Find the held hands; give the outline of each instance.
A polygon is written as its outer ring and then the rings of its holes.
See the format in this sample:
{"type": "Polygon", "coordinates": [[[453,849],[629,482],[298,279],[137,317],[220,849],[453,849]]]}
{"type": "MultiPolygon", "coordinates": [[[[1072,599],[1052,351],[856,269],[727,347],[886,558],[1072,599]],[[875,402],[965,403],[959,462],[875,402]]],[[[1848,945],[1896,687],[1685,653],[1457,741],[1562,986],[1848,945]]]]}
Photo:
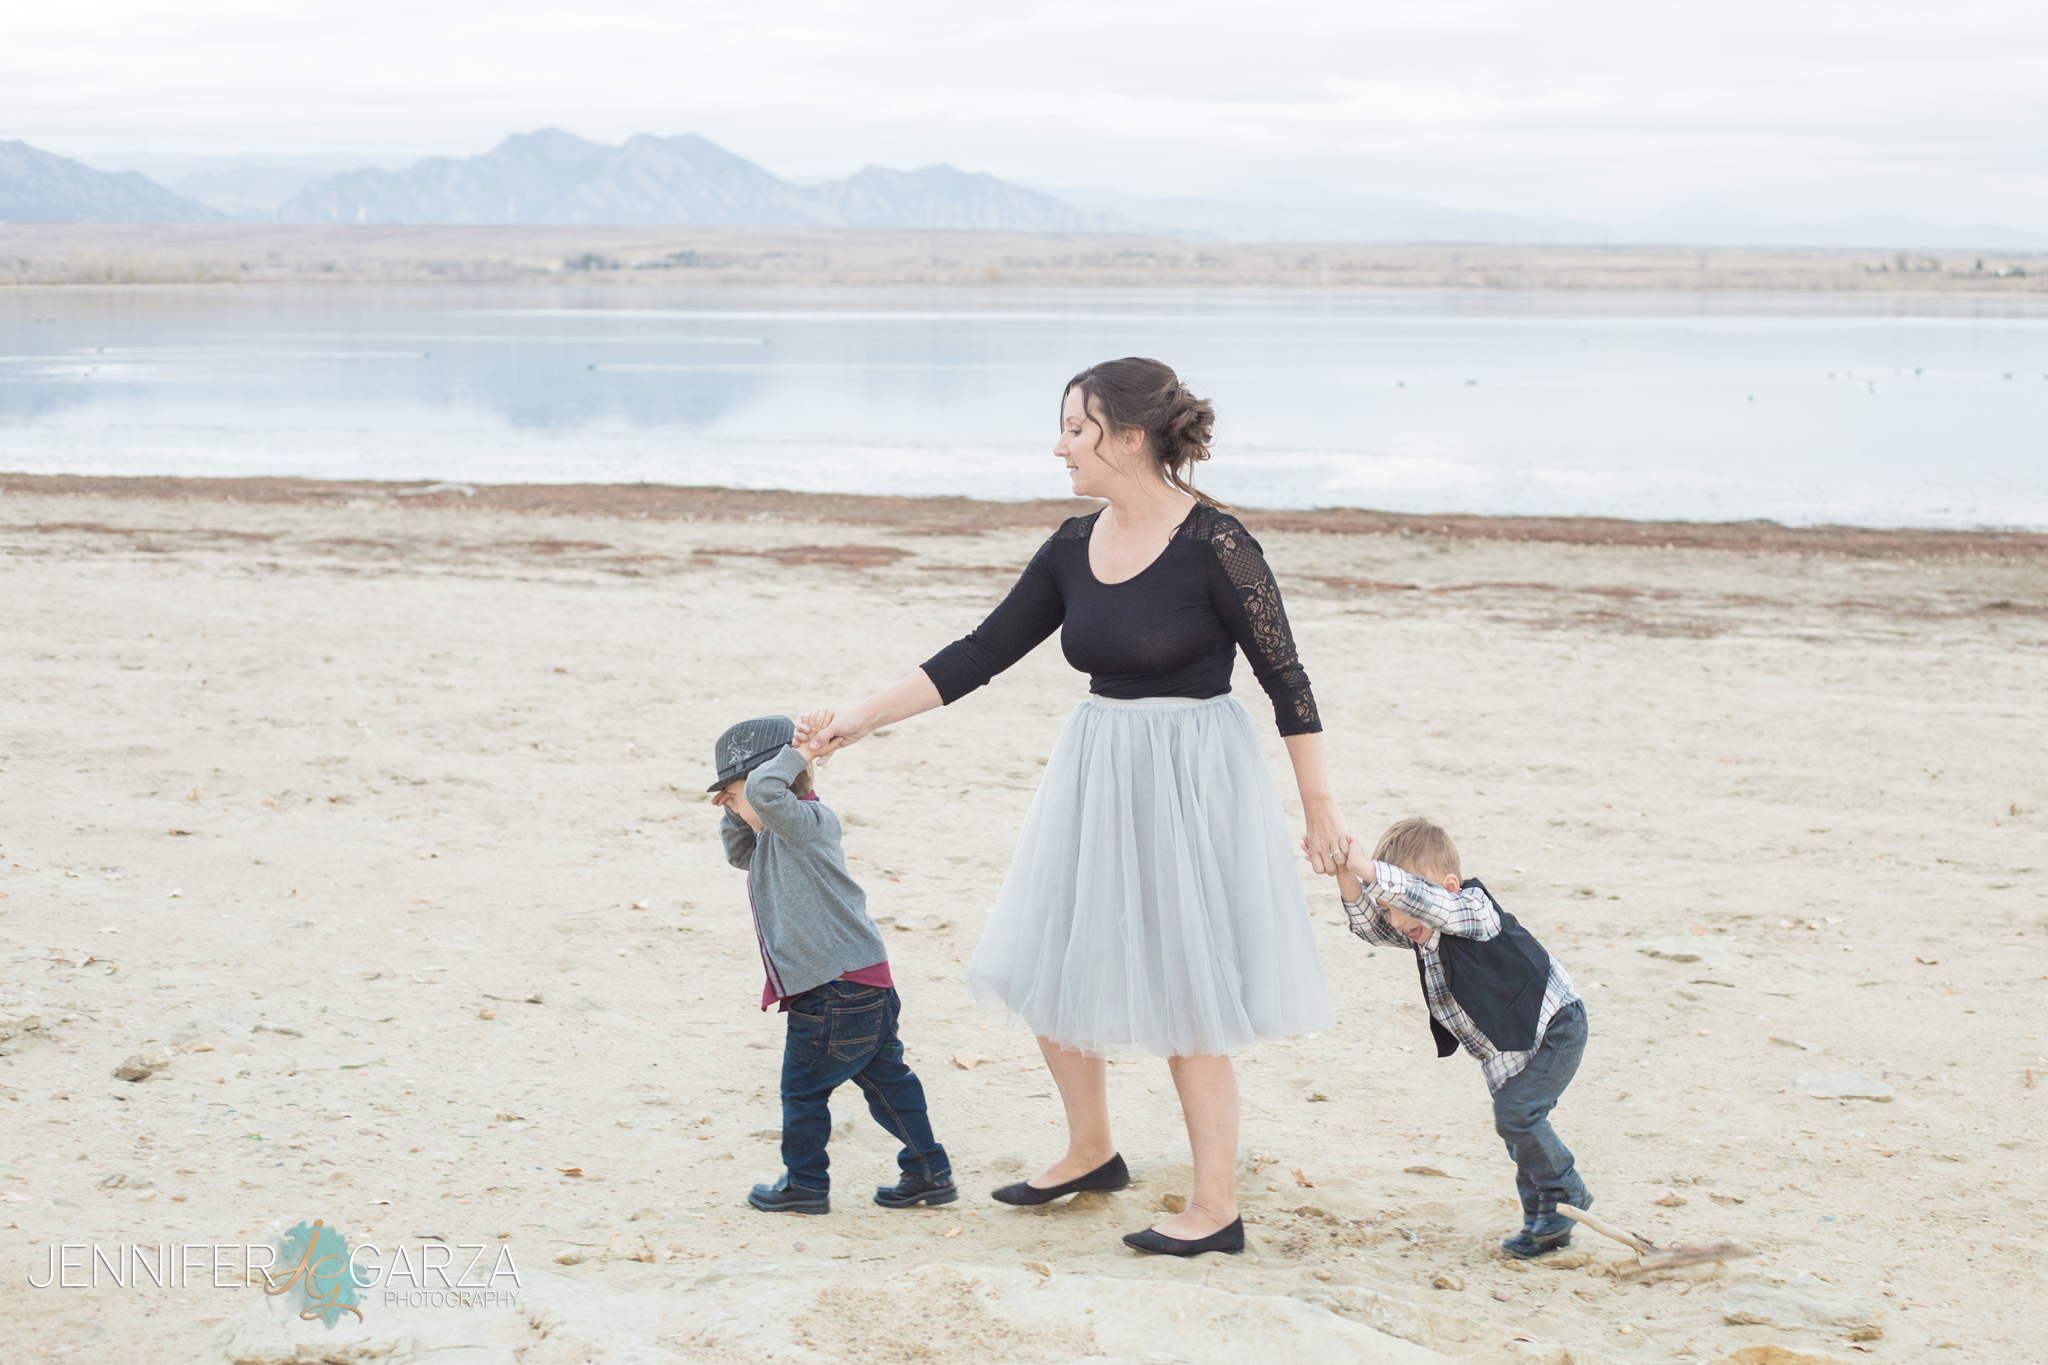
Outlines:
{"type": "Polygon", "coordinates": [[[826,738],[835,721],[835,714],[831,709],[819,708],[806,713],[796,719],[792,745],[808,759],[821,763],[827,760],[831,752],[846,741],[826,738]]]}
{"type": "Polygon", "coordinates": [[[1333,876],[1346,860],[1347,841],[1351,837],[1345,827],[1343,819],[1332,803],[1328,810],[1310,809],[1307,814],[1307,833],[1303,842],[1303,848],[1315,872],[1333,876]]]}
{"type": "Polygon", "coordinates": [[[1358,836],[1345,833],[1340,852],[1328,853],[1319,858],[1311,843],[1312,835],[1304,835],[1301,846],[1316,872],[1326,875],[1337,875],[1341,872],[1349,871],[1356,875],[1362,862],[1369,863],[1364,857],[1358,836]]]}

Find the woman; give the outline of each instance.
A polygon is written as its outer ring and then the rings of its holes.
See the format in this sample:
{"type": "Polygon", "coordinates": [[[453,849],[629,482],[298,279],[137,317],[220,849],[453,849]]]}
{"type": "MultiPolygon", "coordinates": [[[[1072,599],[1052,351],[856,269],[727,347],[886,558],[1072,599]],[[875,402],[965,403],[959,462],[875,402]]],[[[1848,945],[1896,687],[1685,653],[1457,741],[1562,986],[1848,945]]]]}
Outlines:
{"type": "Polygon", "coordinates": [[[1106,500],[1103,510],[1067,521],[1042,547],[1008,596],[979,627],[899,682],[838,715],[817,738],[839,745],[964,696],[1019,660],[1058,627],[1068,662],[1091,675],[1091,695],[1067,720],[1020,834],[1015,857],[967,974],[978,999],[998,1001],[1030,1023],[1062,1097],[1070,1133],[1067,1153],[1035,1177],[994,1192],[1006,1204],[1040,1204],[1076,1191],[1123,1189],[1129,1176],[1110,1134],[1104,1057],[1111,1052],[1165,1055],[1183,1108],[1194,1159],[1194,1193],[1185,1211],[1124,1240],[1140,1250],[1182,1255],[1244,1246],[1235,1193],[1239,1101],[1228,1052],[1256,1041],[1326,1027],[1333,1019],[1279,799],[1249,715],[1227,692],[1236,649],[1242,648],[1274,706],[1306,812],[1310,858],[1320,873],[1341,861],[1346,832],[1326,775],[1318,715],[1271,573],[1254,538],[1189,481],[1192,465],[1207,458],[1214,413],[1157,360],[1130,358],[1095,365],[1068,382],[1055,454],[1069,470],[1075,495],[1106,500]]]}

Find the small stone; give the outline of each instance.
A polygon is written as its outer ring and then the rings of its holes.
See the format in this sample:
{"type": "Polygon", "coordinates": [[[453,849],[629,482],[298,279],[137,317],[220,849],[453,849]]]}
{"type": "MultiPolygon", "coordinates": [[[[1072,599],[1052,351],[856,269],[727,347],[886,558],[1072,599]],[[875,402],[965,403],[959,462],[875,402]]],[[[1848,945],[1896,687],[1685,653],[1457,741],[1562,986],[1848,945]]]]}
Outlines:
{"type": "Polygon", "coordinates": [[[570,1265],[580,1264],[584,1259],[584,1252],[578,1248],[569,1248],[555,1255],[554,1260],[557,1264],[570,1265]]]}
{"type": "Polygon", "coordinates": [[[1320,1281],[1329,1281],[1332,1277],[1332,1272],[1326,1268],[1319,1268],[1312,1272],[1312,1277],[1320,1281]]]}
{"type": "Polygon", "coordinates": [[[1188,1201],[1184,1195],[1176,1194],[1167,1194],[1161,1197],[1160,1205],[1161,1209],[1175,1215],[1186,1211],[1188,1201]]]}
{"type": "Polygon", "coordinates": [[[1810,1096],[1840,1100],[1861,1099],[1879,1102],[1890,1102],[1896,1095],[1895,1089],[1887,1083],[1869,1078],[1856,1073],[1802,1073],[1795,1078],[1796,1089],[1810,1096]]]}
{"type": "Polygon", "coordinates": [[[0,1042],[24,1035],[41,1027],[42,1021],[38,1014],[32,1013],[0,1012],[0,1042]]]}
{"type": "Polygon", "coordinates": [[[1513,1297],[1513,1290],[1503,1287],[1492,1290],[1492,1298],[1497,1301],[1505,1303],[1511,1301],[1513,1297]]]}
{"type": "Polygon", "coordinates": [[[1329,1097],[1325,1093],[1318,1091],[1312,1091],[1307,1098],[1307,1102],[1327,1102],[1329,1097]]]}
{"type": "Polygon", "coordinates": [[[1674,1190],[1667,1188],[1662,1188],[1653,1201],[1657,1206],[1671,1208],[1682,1207],[1690,1202],[1674,1190]]]}
{"type": "Polygon", "coordinates": [[[494,1020],[497,1016],[495,1010],[490,1008],[481,1008],[478,1012],[478,1017],[483,1020],[494,1020]]]}
{"type": "Polygon", "coordinates": [[[1052,1274],[1051,1268],[1047,1263],[1039,1261],[1028,1261],[1024,1263],[1024,1268],[1041,1276],[1048,1277],[1052,1274]]]}
{"type": "Polygon", "coordinates": [[[990,1060],[989,1058],[973,1053],[960,1052],[952,1055],[951,1060],[953,1065],[958,1069],[965,1071],[970,1071],[990,1060]]]}
{"type": "Polygon", "coordinates": [[[170,1065],[170,1058],[164,1053],[151,1052],[134,1054],[119,1065],[113,1072],[116,1078],[132,1082],[141,1082],[170,1065]]]}
{"type": "Polygon", "coordinates": [[[1431,1282],[1432,1287],[1440,1290],[1461,1291],[1466,1287],[1462,1278],[1452,1273],[1446,1272],[1436,1275],[1431,1282]]]}

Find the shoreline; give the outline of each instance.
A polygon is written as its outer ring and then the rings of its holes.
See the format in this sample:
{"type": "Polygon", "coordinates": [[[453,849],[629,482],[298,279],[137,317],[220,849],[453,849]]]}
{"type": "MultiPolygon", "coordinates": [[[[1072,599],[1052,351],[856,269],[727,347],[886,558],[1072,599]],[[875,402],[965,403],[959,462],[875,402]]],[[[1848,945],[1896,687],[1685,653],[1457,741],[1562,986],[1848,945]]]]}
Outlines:
{"type": "Polygon", "coordinates": [[[371,283],[658,287],[703,286],[1157,287],[1752,292],[2028,297],[2048,296],[2048,252],[1998,249],[1693,247],[1666,244],[1576,245],[1205,242],[1140,233],[1046,233],[869,229],[532,225],[196,225],[0,223],[0,287],[371,283]]]}
{"type": "MultiPolygon", "coordinates": [[[[483,484],[257,477],[224,478],[48,475],[0,472],[0,495],[315,506],[373,503],[519,515],[600,517],[661,521],[784,521],[866,526],[908,534],[973,535],[1006,530],[1051,529],[1062,519],[1094,509],[1094,503],[1076,498],[997,502],[949,496],[894,496],[645,484],[483,484]]],[[[1488,516],[1464,513],[1402,513],[1356,508],[1234,509],[1255,532],[1298,532],[1350,536],[1441,537],[1451,540],[1699,550],[1893,560],[1959,559],[2048,560],[2048,533],[2027,530],[1788,525],[1766,520],[1735,522],[1637,521],[1606,517],[1488,516]]]]}

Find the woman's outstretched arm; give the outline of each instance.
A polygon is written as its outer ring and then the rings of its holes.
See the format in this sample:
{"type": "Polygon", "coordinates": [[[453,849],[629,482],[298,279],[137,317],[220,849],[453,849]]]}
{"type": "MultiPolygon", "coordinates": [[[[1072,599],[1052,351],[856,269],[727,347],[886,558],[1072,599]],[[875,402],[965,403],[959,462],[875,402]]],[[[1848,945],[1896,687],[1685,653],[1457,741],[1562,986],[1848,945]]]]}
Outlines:
{"type": "Polygon", "coordinates": [[[1329,779],[1321,732],[1287,735],[1284,739],[1294,770],[1305,816],[1307,831],[1304,846],[1315,872],[1332,874],[1343,864],[1348,832],[1329,779]]]}
{"type": "Polygon", "coordinates": [[[921,668],[849,708],[838,711],[830,722],[811,735],[800,723],[797,743],[808,742],[815,749],[826,751],[818,761],[825,762],[832,750],[857,742],[879,728],[943,706],[944,701],[938,688],[927,673],[921,668]]]}
{"type": "Polygon", "coordinates": [[[876,729],[959,700],[1017,662],[1060,627],[1065,608],[1047,565],[1053,540],[1046,541],[1006,597],[973,632],[950,645],[905,678],[845,710],[811,736],[806,725],[798,724],[798,742],[810,738],[819,746],[843,747],[859,740],[876,729]]]}

